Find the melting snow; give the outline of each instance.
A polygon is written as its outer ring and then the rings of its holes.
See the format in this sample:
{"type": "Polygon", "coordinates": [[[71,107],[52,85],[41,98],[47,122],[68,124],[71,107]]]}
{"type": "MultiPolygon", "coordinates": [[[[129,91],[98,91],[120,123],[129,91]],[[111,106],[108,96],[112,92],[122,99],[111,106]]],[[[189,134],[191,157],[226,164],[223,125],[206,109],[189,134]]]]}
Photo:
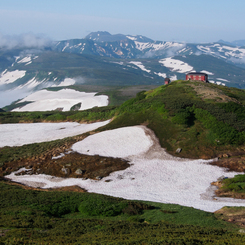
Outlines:
{"type": "Polygon", "coordinates": [[[48,111],[55,110],[58,108],[63,108],[63,111],[69,111],[72,106],[81,102],[81,106],[80,110],[84,110],[95,107],[108,106],[108,96],[105,95],[95,96],[96,93],[89,93],[81,92],[70,89],[63,89],[58,91],[52,91],[42,90],[34,93],[28,96],[20,101],[18,102],[33,101],[33,103],[28,104],[20,108],[15,109],[12,111],[48,111]]]}
{"type": "Polygon", "coordinates": [[[64,51],[68,46],[69,48],[69,44],[68,41],[64,47],[63,46],[62,52],[64,52],[64,51]]]}
{"type": "Polygon", "coordinates": [[[31,63],[31,57],[29,56],[27,57],[25,57],[16,63],[31,63]]]}
{"type": "Polygon", "coordinates": [[[141,42],[135,41],[136,48],[141,51],[145,50],[146,49],[153,49],[155,51],[165,49],[169,49],[173,48],[176,49],[180,49],[186,45],[184,44],[172,42],[159,42],[161,43],[141,42]]]}
{"type": "Polygon", "coordinates": [[[170,57],[171,58],[167,58],[160,60],[159,59],[159,64],[160,63],[171,70],[171,71],[175,71],[179,73],[185,73],[189,72],[194,71],[193,68],[193,67],[186,63],[182,61],[175,59],[174,59],[170,57]]]}
{"type": "Polygon", "coordinates": [[[243,48],[236,47],[232,47],[224,45],[221,46],[220,44],[212,44],[214,45],[209,45],[205,46],[199,45],[197,47],[198,49],[205,53],[212,54],[216,56],[223,57],[221,58],[227,59],[227,57],[243,58],[245,55],[245,49],[243,48]],[[225,56],[224,56],[219,53],[224,53],[225,56]]]}
{"type": "Polygon", "coordinates": [[[134,41],[138,39],[137,38],[132,36],[126,36],[127,38],[134,41]]]}
{"type": "Polygon", "coordinates": [[[152,71],[147,69],[146,69],[144,65],[140,62],[134,61],[130,61],[132,62],[128,62],[135,65],[140,68],[140,69],[149,73],[152,71]]]}
{"type": "Polygon", "coordinates": [[[173,81],[177,80],[177,75],[174,75],[169,78],[173,81]]]}
{"type": "Polygon", "coordinates": [[[228,80],[220,78],[217,78],[217,80],[223,81],[226,82],[230,82],[228,80]]]}
{"type": "Polygon", "coordinates": [[[59,85],[52,85],[52,87],[67,86],[74,85],[76,81],[74,79],[70,78],[65,78],[64,82],[63,80],[59,85]]]}
{"type": "Polygon", "coordinates": [[[158,72],[158,73],[155,72],[153,73],[161,77],[166,78],[167,77],[166,73],[162,73],[158,72]]]}
{"type": "Polygon", "coordinates": [[[1,74],[0,79],[0,85],[12,83],[16,81],[16,80],[25,76],[26,71],[20,70],[10,71],[6,71],[6,70],[1,74]]]}
{"type": "Polygon", "coordinates": [[[26,83],[17,87],[16,89],[21,89],[25,87],[30,88],[28,89],[33,88],[34,88],[39,85],[42,81],[38,81],[37,82],[36,77],[34,77],[26,83]]]}
{"type": "Polygon", "coordinates": [[[208,75],[214,75],[214,73],[204,70],[203,70],[200,72],[206,73],[208,75]]]}
{"type": "Polygon", "coordinates": [[[104,194],[127,199],[143,200],[166,203],[172,203],[192,207],[206,211],[213,212],[225,206],[245,206],[245,200],[226,198],[214,198],[214,188],[209,185],[223,175],[230,177],[234,176],[237,172],[226,172],[224,168],[214,166],[207,164],[213,160],[194,160],[177,158],[167,154],[163,148],[161,148],[154,134],[150,130],[143,126],[135,126],[106,131],[92,135],[73,145],[73,149],[84,154],[97,154],[105,156],[120,157],[130,161],[131,166],[124,170],[115,172],[106,177],[101,180],[96,180],[72,178],[59,178],[47,175],[28,175],[16,176],[14,172],[5,177],[10,179],[33,187],[52,188],[77,185],[91,192],[104,194]]]}
{"type": "Polygon", "coordinates": [[[0,124],[0,133],[1,137],[0,142],[0,147],[9,146],[20,146],[26,144],[36,143],[50,141],[60,139],[77,135],[85,133],[92,130],[96,129],[109,123],[109,120],[90,124],[81,124],[74,122],[50,123],[32,123],[10,124],[0,124]]]}

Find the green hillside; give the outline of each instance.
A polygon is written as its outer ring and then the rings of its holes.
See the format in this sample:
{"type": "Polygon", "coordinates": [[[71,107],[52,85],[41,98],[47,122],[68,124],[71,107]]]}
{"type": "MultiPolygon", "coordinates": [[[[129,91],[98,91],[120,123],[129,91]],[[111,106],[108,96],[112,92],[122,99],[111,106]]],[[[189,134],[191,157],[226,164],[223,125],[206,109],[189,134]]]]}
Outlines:
{"type": "Polygon", "coordinates": [[[141,124],[145,124],[154,131],[163,147],[173,154],[177,148],[183,148],[179,156],[199,158],[202,157],[209,158],[216,157],[220,151],[231,149],[238,146],[242,146],[245,140],[245,136],[244,132],[245,126],[244,120],[245,116],[244,106],[245,102],[245,92],[242,90],[198,82],[177,81],[167,85],[161,86],[154,90],[139,93],[136,98],[127,101],[118,108],[116,114],[116,119],[111,122],[106,128],[115,128],[125,126],[141,124]]]}
{"type": "Polygon", "coordinates": [[[201,82],[175,81],[167,85],[163,85],[155,89],[138,93],[136,97],[128,100],[119,106],[98,108],[94,108],[86,111],[55,112],[28,112],[18,113],[4,112],[0,114],[0,123],[55,121],[90,121],[105,120],[110,118],[114,118],[112,122],[103,128],[102,130],[118,128],[119,127],[143,124],[153,130],[158,138],[162,147],[166,148],[169,153],[176,155],[176,149],[181,147],[182,151],[178,154],[180,157],[197,158],[213,158],[224,152],[236,151],[240,151],[244,152],[242,147],[245,141],[245,113],[244,109],[245,101],[245,92],[239,89],[220,86],[201,82]]]}
{"type": "Polygon", "coordinates": [[[0,206],[0,243],[3,244],[241,244],[245,242],[245,236],[239,232],[239,227],[224,221],[220,219],[220,215],[213,214],[187,207],[176,205],[146,202],[132,201],[95,194],[87,193],[80,193],[65,191],[54,191],[26,190],[18,186],[0,180],[0,186],[1,190],[0,195],[1,199],[0,206]]]}
{"type": "MultiPolygon", "coordinates": [[[[243,244],[245,240],[244,234],[237,232],[241,227],[224,221],[230,219],[229,213],[232,209],[221,211],[215,214],[176,205],[145,202],[127,201],[122,199],[87,193],[81,193],[61,190],[53,191],[28,190],[10,183],[3,178],[10,170],[11,163],[25,164],[28,159],[34,159],[50,150],[71,145],[82,138],[76,136],[60,140],[16,147],[6,147],[0,148],[0,199],[0,244],[58,244],[178,244],[243,244]],[[227,216],[221,212],[228,212],[227,216]]],[[[163,85],[152,90],[139,92],[136,97],[129,99],[120,105],[92,109],[84,111],[56,112],[0,112],[0,123],[56,121],[67,121],[90,122],[114,118],[109,124],[96,131],[100,131],[127,126],[142,124],[153,130],[162,146],[171,154],[190,158],[207,158],[220,157],[219,163],[224,163],[223,160],[232,162],[232,166],[243,167],[245,134],[244,135],[245,123],[245,90],[220,86],[200,82],[176,81],[167,85],[163,85]],[[177,148],[181,148],[181,153],[176,153],[177,148]]],[[[232,192],[238,191],[243,192],[244,178],[239,176],[227,182],[225,188],[232,192]]],[[[244,209],[235,209],[235,211],[241,213],[244,209]]],[[[86,138],[87,134],[81,136],[86,138]]]]}

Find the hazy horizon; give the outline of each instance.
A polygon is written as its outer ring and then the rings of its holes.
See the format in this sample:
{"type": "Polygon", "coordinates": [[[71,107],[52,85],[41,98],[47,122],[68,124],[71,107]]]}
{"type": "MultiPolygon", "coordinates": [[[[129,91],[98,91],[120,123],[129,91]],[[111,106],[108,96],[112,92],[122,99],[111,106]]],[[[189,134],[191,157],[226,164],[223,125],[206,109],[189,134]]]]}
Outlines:
{"type": "Polygon", "coordinates": [[[190,1],[176,0],[169,1],[161,0],[145,1],[133,0],[126,0],[122,2],[109,0],[100,1],[96,0],[89,1],[85,0],[51,0],[36,1],[26,0],[10,0],[0,2],[0,20],[2,24],[0,30],[0,37],[13,36],[19,36],[30,33],[56,41],[78,38],[83,38],[91,32],[102,31],[107,31],[113,34],[121,33],[127,35],[142,35],[150,38],[154,40],[165,41],[171,41],[191,43],[202,43],[215,42],[221,39],[229,42],[237,40],[244,40],[244,26],[240,24],[245,22],[245,16],[243,12],[245,8],[245,2],[241,0],[237,0],[234,2],[227,0],[220,0],[212,1],[210,0],[190,1]]]}

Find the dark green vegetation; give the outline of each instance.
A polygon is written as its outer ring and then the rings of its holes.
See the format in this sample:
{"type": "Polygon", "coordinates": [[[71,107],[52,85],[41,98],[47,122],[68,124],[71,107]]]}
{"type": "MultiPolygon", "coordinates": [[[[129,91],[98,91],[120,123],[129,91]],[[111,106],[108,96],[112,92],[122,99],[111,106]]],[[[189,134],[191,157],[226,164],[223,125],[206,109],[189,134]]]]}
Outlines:
{"type": "Polygon", "coordinates": [[[44,192],[46,191],[28,190],[0,181],[0,186],[1,190],[0,195],[0,244],[143,244],[241,244],[245,242],[245,236],[238,233],[238,227],[220,220],[219,216],[194,209],[175,205],[134,201],[129,201],[96,194],[58,191],[44,192]]]}
{"type": "Polygon", "coordinates": [[[46,122],[69,121],[90,121],[105,120],[111,118],[114,114],[115,107],[96,107],[91,109],[83,111],[74,111],[62,112],[58,111],[38,112],[0,112],[0,122],[1,124],[5,123],[9,123],[38,122],[46,122]]]}
{"type": "Polygon", "coordinates": [[[232,191],[236,193],[245,193],[245,175],[239,174],[241,175],[237,175],[233,178],[227,179],[225,179],[221,182],[223,183],[222,190],[227,191],[232,191]]]}

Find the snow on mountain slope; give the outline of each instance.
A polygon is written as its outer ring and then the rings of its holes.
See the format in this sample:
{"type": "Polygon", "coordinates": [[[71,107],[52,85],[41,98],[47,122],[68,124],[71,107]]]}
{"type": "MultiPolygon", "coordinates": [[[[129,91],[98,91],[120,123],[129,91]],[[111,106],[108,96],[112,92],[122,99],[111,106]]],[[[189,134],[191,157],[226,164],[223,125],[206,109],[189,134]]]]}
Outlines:
{"type": "Polygon", "coordinates": [[[25,63],[30,64],[32,61],[30,56],[28,56],[23,58],[20,60],[16,62],[18,63],[25,63]]]}
{"type": "Polygon", "coordinates": [[[24,77],[26,73],[26,71],[22,70],[9,71],[5,70],[5,71],[1,73],[0,78],[0,85],[9,84],[14,82],[18,79],[24,77]]]}
{"type": "Polygon", "coordinates": [[[172,70],[170,71],[175,71],[179,73],[181,73],[194,72],[194,68],[188,64],[182,61],[175,59],[174,59],[170,57],[171,58],[167,58],[165,59],[159,60],[159,64],[160,63],[164,66],[170,69],[172,70]]]}
{"type": "Polygon", "coordinates": [[[184,47],[185,45],[185,44],[173,42],[146,42],[148,43],[143,42],[135,41],[135,46],[138,50],[143,51],[147,49],[151,49],[151,51],[157,51],[163,49],[177,48],[180,49],[184,47]]]}
{"type": "Polygon", "coordinates": [[[244,57],[245,55],[245,49],[240,47],[235,47],[224,45],[223,45],[216,43],[216,44],[198,45],[197,44],[197,49],[203,52],[204,53],[210,54],[212,55],[226,59],[231,58],[235,58],[240,59],[244,57]]]}
{"type": "Polygon", "coordinates": [[[12,111],[49,111],[58,109],[64,111],[70,111],[71,107],[81,102],[80,110],[84,110],[89,109],[95,107],[108,106],[108,96],[102,95],[95,97],[96,93],[89,93],[81,92],[70,89],[63,89],[58,91],[53,91],[41,90],[30,95],[18,102],[19,103],[28,101],[32,101],[32,103],[26,105],[15,109],[12,111]]]}
{"type": "Polygon", "coordinates": [[[64,81],[63,80],[60,84],[56,85],[52,85],[51,87],[55,87],[68,86],[73,85],[77,82],[73,79],[71,78],[65,78],[64,81]]]}
{"type": "Polygon", "coordinates": [[[138,67],[142,70],[147,72],[149,73],[152,71],[147,69],[146,69],[144,65],[143,66],[142,62],[136,61],[132,61],[128,63],[130,63],[133,64],[138,67]]]}

